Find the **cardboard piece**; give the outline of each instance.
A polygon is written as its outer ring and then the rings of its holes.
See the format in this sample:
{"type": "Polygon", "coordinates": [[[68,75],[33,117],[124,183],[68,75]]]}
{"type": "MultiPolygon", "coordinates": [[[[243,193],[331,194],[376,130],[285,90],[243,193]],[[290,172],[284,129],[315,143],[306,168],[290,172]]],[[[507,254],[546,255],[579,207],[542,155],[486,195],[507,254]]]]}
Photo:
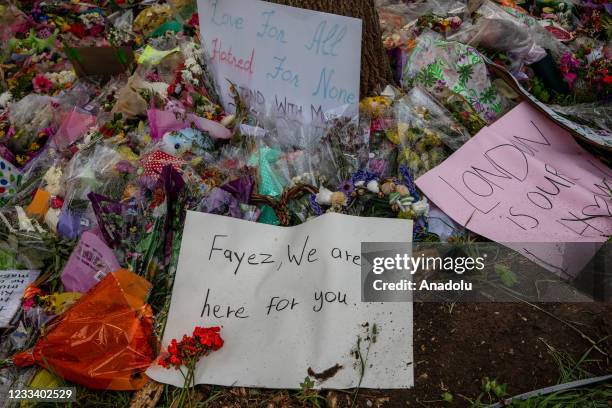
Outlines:
{"type": "Polygon", "coordinates": [[[418,179],[415,183],[432,201],[459,224],[485,237],[513,248],[551,271],[568,278],[574,278],[599,248],[595,244],[591,250],[572,251],[572,243],[603,243],[612,232],[612,203],[607,186],[612,186],[612,171],[578,145],[569,133],[524,101],[493,124],[480,132],[441,164],[418,179]]]}
{"type": "Polygon", "coordinates": [[[77,76],[81,77],[92,76],[111,77],[125,72],[134,60],[134,54],[131,47],[75,47],[67,49],[66,54],[72,63],[77,76]]]}

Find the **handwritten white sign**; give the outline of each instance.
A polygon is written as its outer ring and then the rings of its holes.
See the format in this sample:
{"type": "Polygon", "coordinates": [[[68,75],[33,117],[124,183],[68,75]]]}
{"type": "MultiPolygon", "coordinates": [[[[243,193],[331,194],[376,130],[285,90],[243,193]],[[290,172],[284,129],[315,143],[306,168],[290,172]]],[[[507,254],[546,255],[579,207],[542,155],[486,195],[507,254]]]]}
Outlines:
{"type": "MultiPolygon", "coordinates": [[[[225,341],[223,348],[202,359],[197,367],[195,382],[199,384],[279,388],[297,388],[309,373],[320,373],[337,365],[341,366],[332,377],[316,385],[327,388],[350,388],[359,385],[360,365],[354,354],[359,335],[361,352],[365,355],[369,346],[368,359],[361,386],[371,388],[405,388],[413,386],[412,317],[412,303],[361,303],[360,242],[412,241],[412,222],[407,220],[353,217],[339,214],[327,214],[296,227],[278,227],[209,214],[188,212],[183,235],[179,260],[168,319],[163,338],[165,348],[174,337],[180,340],[184,334],[191,334],[195,326],[222,326],[221,334],[225,341]],[[368,342],[367,337],[374,324],[378,334],[375,342],[368,342]]],[[[177,370],[153,366],[146,374],[157,381],[182,387],[184,379],[177,370]]]]}
{"type": "Polygon", "coordinates": [[[606,166],[579,146],[569,133],[524,101],[492,125],[482,130],[444,162],[418,179],[416,183],[430,199],[459,224],[492,240],[503,243],[564,278],[574,278],[612,233],[612,201],[609,190],[612,185],[612,171],[606,166]]]}
{"type": "Polygon", "coordinates": [[[0,327],[8,327],[11,320],[19,308],[22,296],[24,291],[30,283],[34,282],[38,276],[40,272],[36,270],[5,270],[0,272],[0,327]]]}
{"type": "Polygon", "coordinates": [[[224,107],[230,111],[234,111],[233,100],[230,95],[228,79],[236,84],[242,97],[253,110],[307,122],[316,122],[326,112],[346,105],[345,117],[358,114],[362,27],[362,21],[358,19],[307,10],[255,0],[198,0],[202,42],[210,59],[217,84],[221,87],[224,107]]]}

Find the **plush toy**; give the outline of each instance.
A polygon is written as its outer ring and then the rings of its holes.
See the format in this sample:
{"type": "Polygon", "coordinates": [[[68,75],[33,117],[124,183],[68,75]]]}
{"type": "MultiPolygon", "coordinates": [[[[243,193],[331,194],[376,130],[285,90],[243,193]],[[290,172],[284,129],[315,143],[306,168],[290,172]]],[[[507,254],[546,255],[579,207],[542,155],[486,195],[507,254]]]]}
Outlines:
{"type": "Polygon", "coordinates": [[[176,131],[167,132],[162,138],[160,150],[175,157],[180,157],[186,153],[189,152],[199,156],[203,155],[206,151],[211,150],[214,146],[212,139],[206,134],[194,128],[187,128],[176,131]]]}

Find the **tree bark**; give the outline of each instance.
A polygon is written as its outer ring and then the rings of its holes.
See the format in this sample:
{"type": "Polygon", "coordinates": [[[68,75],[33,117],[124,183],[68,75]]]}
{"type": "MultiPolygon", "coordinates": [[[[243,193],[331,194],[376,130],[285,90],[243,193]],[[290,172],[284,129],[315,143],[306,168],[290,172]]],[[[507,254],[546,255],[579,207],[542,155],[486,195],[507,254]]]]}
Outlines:
{"type": "Polygon", "coordinates": [[[324,12],[358,18],[363,20],[360,93],[362,97],[373,95],[378,89],[393,83],[393,75],[387,55],[382,43],[382,38],[378,14],[373,0],[267,0],[274,3],[324,12]]]}

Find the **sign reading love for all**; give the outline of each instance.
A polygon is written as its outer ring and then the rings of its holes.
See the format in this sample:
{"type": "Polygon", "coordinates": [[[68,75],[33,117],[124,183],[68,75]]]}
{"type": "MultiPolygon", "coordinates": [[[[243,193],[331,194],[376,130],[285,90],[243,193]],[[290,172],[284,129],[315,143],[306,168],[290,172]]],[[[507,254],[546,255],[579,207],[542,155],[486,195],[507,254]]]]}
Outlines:
{"type": "MultiPolygon", "coordinates": [[[[361,302],[361,242],[412,241],[412,221],[407,220],[355,217],[338,214],[326,214],[296,227],[279,227],[210,214],[188,212],[184,230],[169,314],[162,342],[165,348],[174,339],[191,333],[195,326],[222,326],[223,348],[202,359],[196,368],[195,383],[253,387],[297,388],[307,375],[317,382],[316,387],[335,388],[352,388],[359,386],[370,388],[407,388],[413,386],[412,307],[411,302],[369,303],[361,302]],[[362,380],[357,348],[367,360],[362,380]],[[324,382],[314,374],[328,372],[333,371],[324,382]]],[[[146,373],[157,381],[182,387],[184,379],[177,370],[153,366],[146,373]]]]}
{"type": "Polygon", "coordinates": [[[612,233],[612,170],[580,147],[569,133],[524,101],[490,126],[485,128],[441,164],[418,179],[415,184],[446,213],[458,223],[479,234],[516,250],[542,266],[565,278],[574,278],[612,233]]]}
{"type": "Polygon", "coordinates": [[[326,113],[339,108],[346,108],[342,115],[351,117],[358,113],[362,27],[362,21],[358,19],[312,11],[255,0],[197,0],[202,40],[211,62],[215,78],[222,91],[222,101],[226,110],[233,111],[234,105],[229,88],[228,80],[235,84],[243,100],[255,111],[309,123],[321,121],[326,113]]]}

